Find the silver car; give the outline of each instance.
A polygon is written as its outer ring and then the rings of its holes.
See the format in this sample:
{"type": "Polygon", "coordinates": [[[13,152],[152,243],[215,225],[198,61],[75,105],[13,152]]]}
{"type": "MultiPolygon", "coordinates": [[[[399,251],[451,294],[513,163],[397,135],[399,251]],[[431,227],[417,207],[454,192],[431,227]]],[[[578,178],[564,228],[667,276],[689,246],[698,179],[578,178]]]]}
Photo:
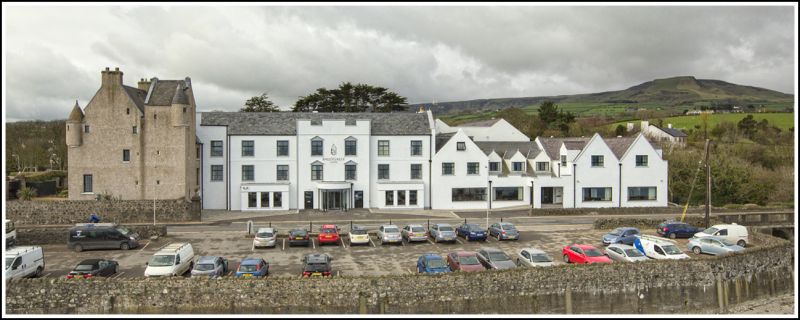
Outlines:
{"type": "Polygon", "coordinates": [[[502,250],[495,248],[481,248],[477,253],[478,259],[481,263],[487,269],[506,269],[515,268],[516,266],[515,262],[504,252],[502,250]]]}
{"type": "Polygon", "coordinates": [[[456,242],[456,237],[455,228],[449,224],[443,223],[439,223],[431,226],[430,231],[430,235],[434,240],[435,244],[441,241],[445,241],[456,242]]]}
{"type": "Polygon", "coordinates": [[[609,245],[606,249],[605,253],[611,260],[616,261],[634,262],[639,261],[646,261],[651,259],[646,256],[640,251],[633,246],[624,244],[615,243],[609,245]]]}
{"type": "Polygon", "coordinates": [[[277,230],[273,228],[259,228],[257,231],[253,241],[253,247],[275,247],[276,241],[277,230]]]}
{"type": "Polygon", "coordinates": [[[216,256],[202,256],[197,259],[191,272],[191,277],[200,277],[205,276],[213,278],[225,276],[228,272],[228,260],[222,257],[216,256]]]}
{"type": "Polygon", "coordinates": [[[737,252],[743,252],[745,248],[721,238],[712,236],[709,236],[701,238],[694,237],[689,240],[688,249],[697,254],[706,253],[704,254],[719,255],[726,255],[737,252]]]}
{"type": "Polygon", "coordinates": [[[535,267],[550,266],[554,265],[553,259],[543,251],[539,249],[537,249],[530,247],[532,248],[524,248],[518,251],[516,263],[519,266],[535,267]]]}
{"type": "Polygon", "coordinates": [[[378,230],[377,235],[381,245],[388,243],[402,243],[402,236],[400,230],[400,228],[395,225],[381,225],[378,230]]]}
{"type": "Polygon", "coordinates": [[[427,241],[427,237],[426,230],[422,225],[416,224],[411,224],[403,227],[402,232],[401,230],[402,238],[408,242],[423,241],[421,242],[427,241]]]}

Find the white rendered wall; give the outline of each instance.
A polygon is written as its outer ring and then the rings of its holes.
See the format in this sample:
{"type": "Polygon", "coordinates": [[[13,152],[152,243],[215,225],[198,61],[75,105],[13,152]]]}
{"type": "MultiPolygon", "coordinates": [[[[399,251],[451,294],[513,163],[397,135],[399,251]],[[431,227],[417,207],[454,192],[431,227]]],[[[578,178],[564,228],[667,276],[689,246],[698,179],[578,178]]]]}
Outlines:
{"type": "MultiPolygon", "coordinates": [[[[385,192],[387,187],[382,185],[379,190],[378,184],[388,182],[415,185],[421,185],[422,190],[415,186],[413,190],[418,190],[418,204],[411,208],[423,208],[430,205],[427,201],[427,190],[430,186],[429,163],[431,148],[429,136],[414,136],[397,135],[393,136],[370,136],[370,143],[371,151],[370,156],[371,161],[369,171],[370,180],[374,182],[370,187],[372,197],[369,203],[369,207],[380,208],[410,207],[406,205],[385,206],[385,192]],[[389,164],[389,181],[378,179],[378,164],[389,164]],[[389,156],[378,156],[378,142],[382,140],[389,141],[389,156]],[[422,168],[421,173],[421,179],[411,179],[411,164],[420,164],[422,168]],[[416,141],[422,142],[422,155],[411,155],[411,141],[416,141]]],[[[406,201],[409,196],[406,192],[406,201]]],[[[396,196],[393,201],[397,202],[396,196]]],[[[395,189],[399,190],[409,190],[407,189],[395,189]]]]}
{"type": "Polygon", "coordinates": [[[297,171],[296,152],[297,147],[296,136],[229,136],[230,146],[223,149],[230,150],[230,174],[231,210],[268,210],[261,208],[248,208],[247,203],[242,199],[247,199],[247,190],[242,189],[242,185],[255,184],[288,184],[288,195],[284,195],[282,202],[287,210],[296,208],[297,198],[295,187],[297,171]],[[242,181],[242,165],[254,165],[254,181],[242,181]],[[289,142],[289,156],[277,156],[277,144],[278,140],[285,140],[289,142]],[[242,156],[242,142],[247,140],[254,141],[254,156],[242,156]],[[289,169],[288,181],[277,181],[277,165],[287,165],[289,169]]]}
{"type": "Polygon", "coordinates": [[[202,186],[200,191],[200,195],[203,209],[226,209],[227,179],[226,173],[228,168],[226,159],[228,155],[225,147],[227,135],[225,126],[200,126],[200,121],[201,113],[196,113],[197,119],[196,133],[198,138],[198,142],[202,144],[201,158],[202,156],[201,166],[202,186]],[[211,140],[218,140],[223,141],[223,157],[211,157],[211,140]],[[211,165],[223,165],[223,181],[211,181],[211,165]]]}
{"type": "Polygon", "coordinates": [[[619,174],[619,168],[617,158],[598,134],[595,134],[575,160],[576,168],[575,176],[576,178],[575,201],[578,208],[618,207],[619,188],[618,184],[619,174]],[[612,187],[611,201],[589,201],[583,202],[583,187],[599,188],[612,187]],[[604,156],[604,165],[601,167],[591,167],[591,156],[600,155],[604,156]]]}
{"type": "Polygon", "coordinates": [[[452,188],[488,188],[488,159],[484,152],[465,134],[463,130],[459,130],[434,156],[432,169],[433,183],[431,187],[433,191],[432,209],[475,209],[488,207],[488,201],[452,201],[452,188]],[[442,162],[454,162],[454,175],[442,175],[442,162]],[[467,175],[467,162],[479,162],[479,175],[467,175]],[[457,151],[457,142],[464,142],[466,147],[465,151],[457,151]]]}
{"type": "Polygon", "coordinates": [[[662,159],[658,152],[652,146],[642,135],[639,135],[621,160],[622,164],[622,207],[663,207],[667,206],[668,182],[668,162],[662,159]],[[628,200],[628,187],[656,187],[657,191],[656,200],[628,200]],[[648,165],[645,167],[636,167],[636,155],[648,155],[648,165]]]}

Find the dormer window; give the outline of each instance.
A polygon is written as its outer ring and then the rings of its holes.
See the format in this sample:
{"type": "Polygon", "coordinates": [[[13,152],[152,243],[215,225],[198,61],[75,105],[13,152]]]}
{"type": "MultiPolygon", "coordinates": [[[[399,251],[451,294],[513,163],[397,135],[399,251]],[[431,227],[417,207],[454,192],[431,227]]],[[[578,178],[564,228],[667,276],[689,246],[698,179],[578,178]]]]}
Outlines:
{"type": "Polygon", "coordinates": [[[561,164],[562,167],[566,167],[567,163],[567,159],[566,155],[562,155],[560,156],[561,162],[560,160],[561,164]]]}
{"type": "Polygon", "coordinates": [[[465,142],[457,142],[457,151],[465,151],[466,149],[465,142]]]}

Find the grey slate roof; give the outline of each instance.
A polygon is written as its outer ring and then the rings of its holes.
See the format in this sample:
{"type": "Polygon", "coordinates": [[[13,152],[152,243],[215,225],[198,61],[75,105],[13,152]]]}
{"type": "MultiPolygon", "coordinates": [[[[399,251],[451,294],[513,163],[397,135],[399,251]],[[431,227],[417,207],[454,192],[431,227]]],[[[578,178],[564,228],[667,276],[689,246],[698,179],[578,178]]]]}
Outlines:
{"type": "Polygon", "coordinates": [[[529,159],[536,157],[541,151],[538,147],[535,142],[531,141],[527,142],[505,142],[483,141],[476,141],[475,143],[486,155],[490,154],[493,150],[500,156],[505,159],[510,159],[518,150],[529,159]]]}
{"type": "Polygon", "coordinates": [[[568,138],[539,138],[549,158],[554,160],[559,158],[559,150],[563,142],[568,150],[582,150],[590,139],[591,138],[579,137],[570,137],[568,138]]]}
{"type": "Polygon", "coordinates": [[[437,152],[453,137],[456,133],[457,132],[453,132],[449,133],[437,133],[436,136],[436,152],[437,152]]]}
{"type": "Polygon", "coordinates": [[[589,139],[587,138],[570,138],[562,140],[567,150],[582,150],[585,146],[589,139]]]}
{"type": "Polygon", "coordinates": [[[151,89],[152,93],[149,99],[146,104],[149,106],[171,106],[174,96],[175,98],[176,90],[178,86],[183,84],[184,80],[162,80],[156,79],[152,82],[151,86],[155,86],[151,89]]]}
{"type": "Polygon", "coordinates": [[[133,87],[123,85],[123,87],[134,103],[141,112],[144,112],[144,102],[147,92],[133,87]]]}
{"type": "Polygon", "coordinates": [[[323,120],[339,120],[344,119],[346,124],[355,124],[355,120],[371,120],[371,135],[431,135],[427,113],[312,113],[290,112],[202,112],[201,117],[201,126],[227,126],[229,135],[297,135],[297,120],[311,120],[312,124],[319,124],[323,120]]]}
{"type": "Polygon", "coordinates": [[[84,115],[79,105],[77,99],[76,102],[68,118],[69,121],[74,121],[79,122],[83,121],[84,115]]]}
{"type": "Polygon", "coordinates": [[[668,134],[674,137],[687,137],[688,135],[679,130],[672,128],[663,128],[655,126],[658,128],[668,134]]]}
{"type": "Polygon", "coordinates": [[[172,99],[171,104],[176,104],[189,105],[189,101],[187,96],[185,92],[186,88],[184,88],[180,83],[177,88],[175,90],[175,94],[174,94],[172,99]]]}
{"type": "Polygon", "coordinates": [[[614,137],[612,138],[603,138],[604,141],[611,150],[614,155],[615,155],[617,159],[620,159],[631,145],[636,138],[634,137],[614,137]]]}
{"type": "Polygon", "coordinates": [[[497,118],[497,119],[484,120],[465,123],[459,124],[458,127],[464,127],[466,126],[471,127],[489,127],[493,125],[498,122],[501,118],[497,118]]]}

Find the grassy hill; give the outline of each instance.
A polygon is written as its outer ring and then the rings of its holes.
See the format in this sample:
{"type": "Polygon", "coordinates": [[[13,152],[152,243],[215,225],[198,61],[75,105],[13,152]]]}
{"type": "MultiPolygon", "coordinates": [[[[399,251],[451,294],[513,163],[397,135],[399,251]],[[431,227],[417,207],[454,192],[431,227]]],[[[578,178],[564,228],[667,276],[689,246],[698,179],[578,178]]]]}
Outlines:
{"type": "MultiPolygon", "coordinates": [[[[711,114],[709,117],[709,127],[712,128],[722,122],[731,122],[735,124],[739,122],[749,114],[753,115],[754,120],[759,121],[766,119],[769,123],[783,130],[787,130],[794,127],[794,113],[730,113],[728,114],[711,114]]],[[[662,119],[665,127],[670,122],[675,129],[687,130],[697,125],[702,125],[702,121],[700,116],[677,116],[662,119]]],[[[620,124],[624,125],[628,122],[632,122],[638,126],[639,120],[630,120],[615,123],[609,126],[613,128],[620,124]]]]}

